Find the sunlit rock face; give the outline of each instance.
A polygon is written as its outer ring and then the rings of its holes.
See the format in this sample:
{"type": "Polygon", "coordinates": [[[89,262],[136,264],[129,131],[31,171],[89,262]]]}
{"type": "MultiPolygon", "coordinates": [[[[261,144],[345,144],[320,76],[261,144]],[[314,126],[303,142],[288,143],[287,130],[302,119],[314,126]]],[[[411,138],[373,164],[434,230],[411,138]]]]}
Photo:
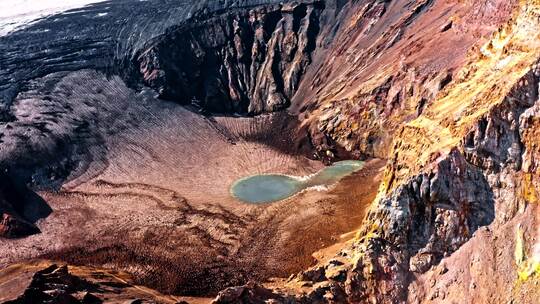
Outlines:
{"type": "Polygon", "coordinates": [[[307,76],[292,104],[291,111],[298,112],[321,158],[328,149],[336,153],[343,149],[355,155],[386,157],[389,153],[393,137],[403,124],[419,116],[430,103],[434,102],[439,91],[452,82],[460,68],[465,64],[468,51],[487,37],[511,16],[518,1],[356,1],[352,1],[343,10],[341,27],[335,39],[337,42],[320,66],[307,76]]]}

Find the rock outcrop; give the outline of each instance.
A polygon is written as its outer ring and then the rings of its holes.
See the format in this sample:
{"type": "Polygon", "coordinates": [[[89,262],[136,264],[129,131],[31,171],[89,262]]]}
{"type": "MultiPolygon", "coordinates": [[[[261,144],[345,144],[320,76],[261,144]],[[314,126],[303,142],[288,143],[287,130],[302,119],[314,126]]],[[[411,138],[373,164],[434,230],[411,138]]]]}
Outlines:
{"type": "Polygon", "coordinates": [[[11,211],[8,204],[3,201],[1,207],[0,230],[0,237],[11,238],[21,237],[37,233],[39,232],[39,229],[33,224],[25,220],[15,213],[16,212],[11,211]]]}
{"type": "Polygon", "coordinates": [[[72,295],[78,292],[97,288],[89,283],[69,273],[67,266],[58,266],[54,264],[46,268],[38,271],[34,274],[30,283],[24,293],[14,300],[5,302],[11,304],[34,303],[102,303],[102,301],[87,291],[81,300],[72,295]]]}
{"type": "Polygon", "coordinates": [[[193,102],[208,111],[226,113],[242,113],[257,114],[285,109],[289,104],[300,84],[301,79],[312,60],[311,56],[316,49],[321,28],[324,21],[325,2],[321,1],[303,3],[289,3],[257,6],[256,8],[229,10],[216,16],[195,15],[191,21],[151,43],[149,47],[142,50],[136,59],[143,82],[158,91],[161,97],[185,103],[193,102]]]}
{"type": "Polygon", "coordinates": [[[457,77],[456,73],[466,62],[467,51],[480,42],[501,24],[507,21],[518,1],[467,1],[451,2],[422,0],[424,1],[350,1],[342,11],[340,30],[335,39],[336,43],[328,53],[322,63],[305,75],[309,81],[304,82],[292,102],[291,111],[298,114],[316,149],[322,159],[328,150],[337,156],[376,157],[386,158],[389,154],[393,138],[402,125],[421,115],[427,106],[436,100],[436,95],[457,77]],[[342,149],[349,153],[337,153],[342,149]]]}
{"type": "Polygon", "coordinates": [[[27,200],[21,192],[17,188],[15,184],[4,174],[0,174],[0,237],[9,238],[14,238],[26,236],[41,232],[32,222],[24,218],[25,204],[27,200]]]}
{"type": "Polygon", "coordinates": [[[83,304],[118,303],[159,303],[182,304],[187,302],[181,300],[177,297],[170,297],[163,295],[156,291],[134,285],[129,277],[124,274],[91,267],[82,267],[53,263],[49,261],[38,261],[31,263],[13,265],[5,269],[0,270],[0,302],[7,304],[66,303],[83,304]]]}

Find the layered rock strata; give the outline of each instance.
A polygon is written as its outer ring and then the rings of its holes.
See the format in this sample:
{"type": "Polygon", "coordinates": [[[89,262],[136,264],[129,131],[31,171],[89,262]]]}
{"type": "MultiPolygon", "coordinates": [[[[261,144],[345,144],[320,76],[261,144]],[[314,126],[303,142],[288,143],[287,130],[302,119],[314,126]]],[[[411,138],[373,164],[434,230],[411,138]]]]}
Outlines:
{"type": "Polygon", "coordinates": [[[218,16],[207,18],[196,16],[194,22],[181,27],[154,42],[137,56],[136,61],[144,83],[158,91],[163,98],[175,100],[185,103],[193,102],[206,110],[214,112],[259,114],[263,112],[272,112],[286,108],[297,90],[315,51],[321,29],[328,17],[322,15],[326,5],[322,0],[309,3],[295,3],[280,5],[264,5],[251,9],[230,10],[218,16]]]}
{"type": "Polygon", "coordinates": [[[403,124],[417,118],[436,98],[437,94],[457,77],[456,73],[466,62],[467,50],[482,43],[483,39],[509,18],[518,1],[468,1],[450,2],[425,1],[350,1],[342,11],[340,30],[335,39],[336,43],[326,55],[324,60],[306,75],[309,80],[304,83],[293,100],[291,111],[298,114],[320,158],[329,151],[336,156],[377,157],[386,158],[389,154],[393,137],[403,124]]]}
{"type": "MultiPolygon", "coordinates": [[[[2,105],[2,161],[15,168],[24,163],[24,178],[32,181],[53,180],[60,185],[80,163],[78,157],[66,157],[100,144],[101,136],[119,132],[122,126],[110,122],[125,112],[129,100],[142,101],[117,77],[107,77],[94,71],[68,72],[88,68],[121,74],[132,86],[149,85],[163,96],[216,112],[255,114],[287,108],[302,120],[297,130],[313,144],[316,158],[330,160],[345,155],[359,157],[380,156],[389,158],[383,182],[356,239],[332,259],[297,275],[281,288],[273,290],[254,284],[223,290],[215,301],[221,303],[240,301],[388,303],[416,303],[460,301],[495,303],[521,302],[532,303],[538,298],[539,249],[538,210],[538,95],[540,46],[538,42],[540,2],[536,1],[367,1],[305,2],[280,5],[275,1],[214,2],[176,7],[180,17],[145,23],[152,31],[130,23],[114,36],[102,29],[104,37],[91,38],[93,22],[72,42],[47,33],[47,21],[3,39],[0,78],[2,105]],[[39,45],[43,35],[51,40],[44,50],[23,48],[27,34],[39,45]],[[83,82],[108,86],[81,89],[83,82]],[[70,88],[79,88],[80,99],[72,97],[70,88]],[[90,132],[89,124],[108,133],[90,132]],[[48,157],[63,154],[59,161],[48,157]],[[339,23],[331,22],[339,12],[339,23]]],[[[17,201],[0,197],[0,232],[9,237],[35,232],[32,222],[17,201]]],[[[183,198],[192,218],[222,214],[193,209],[183,198]]],[[[97,181],[95,185],[112,192],[115,184],[97,181]]],[[[124,12],[107,23],[108,28],[122,20],[124,12]]],[[[145,242],[158,234],[140,234],[145,242]]],[[[181,197],[164,193],[174,203],[181,197]]],[[[101,12],[102,6],[95,6],[89,13],[101,12]]],[[[185,225],[185,213],[178,222],[185,225]]],[[[86,16],[88,10],[75,15],[86,16]]]]}

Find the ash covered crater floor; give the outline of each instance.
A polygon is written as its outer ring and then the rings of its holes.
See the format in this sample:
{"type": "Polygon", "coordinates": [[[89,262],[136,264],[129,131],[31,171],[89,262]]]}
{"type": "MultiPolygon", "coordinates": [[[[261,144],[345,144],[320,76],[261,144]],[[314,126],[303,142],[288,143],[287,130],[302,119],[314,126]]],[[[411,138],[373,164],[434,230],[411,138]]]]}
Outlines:
{"type": "Polygon", "coordinates": [[[285,108],[299,84],[304,70],[308,69],[314,53],[313,44],[321,45],[323,35],[332,24],[330,3],[281,6],[275,1],[236,2],[204,1],[198,3],[161,1],[105,1],[83,8],[49,16],[0,38],[0,95],[2,103],[0,162],[8,171],[11,178],[29,185],[53,211],[34,225],[42,232],[24,238],[0,241],[0,266],[36,258],[46,258],[78,265],[96,265],[131,273],[136,283],[155,288],[166,293],[193,295],[209,295],[230,286],[277,276],[286,277],[313,264],[312,252],[344,240],[339,236],[354,229],[363,216],[363,211],[375,194],[383,161],[374,159],[326,192],[308,191],[272,204],[246,206],[230,195],[230,185],[240,178],[258,173],[271,173],[302,176],[314,174],[323,168],[323,163],[304,157],[309,144],[296,133],[296,118],[284,112],[266,113],[285,108]],[[187,99],[197,98],[206,116],[181,106],[184,100],[163,100],[169,87],[159,85],[175,78],[179,62],[161,68],[168,53],[162,42],[182,32],[182,23],[189,19],[207,29],[224,26],[223,40],[214,48],[203,47],[208,41],[191,41],[201,47],[178,51],[205,54],[201,63],[194,62],[196,92],[186,92],[187,99]],[[245,46],[236,46],[237,36],[234,27],[235,20],[244,20],[245,46]],[[252,43],[259,43],[259,54],[251,53],[250,65],[240,51],[250,49],[252,43]],[[211,71],[225,69],[237,78],[213,77],[211,71]],[[258,11],[260,20],[250,23],[245,17],[248,10],[258,11]],[[226,67],[214,65],[218,59],[233,57],[226,67]],[[232,118],[233,111],[257,116],[232,118]],[[236,9],[234,14],[223,13],[230,4],[236,9]],[[207,115],[213,112],[221,112],[226,115],[207,115]]]}

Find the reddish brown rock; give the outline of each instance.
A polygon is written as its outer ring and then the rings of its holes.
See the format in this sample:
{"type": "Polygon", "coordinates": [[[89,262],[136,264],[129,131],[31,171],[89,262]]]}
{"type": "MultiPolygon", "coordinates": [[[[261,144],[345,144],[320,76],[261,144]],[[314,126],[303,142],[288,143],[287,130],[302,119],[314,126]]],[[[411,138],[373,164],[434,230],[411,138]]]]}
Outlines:
{"type": "Polygon", "coordinates": [[[14,238],[21,237],[41,232],[34,224],[32,224],[16,215],[10,214],[4,211],[0,215],[0,237],[10,238],[14,238]]]}
{"type": "Polygon", "coordinates": [[[3,174],[0,174],[0,237],[9,238],[15,238],[27,236],[33,234],[41,232],[36,226],[21,215],[25,208],[25,204],[29,201],[20,190],[11,180],[10,178],[3,174]]]}

